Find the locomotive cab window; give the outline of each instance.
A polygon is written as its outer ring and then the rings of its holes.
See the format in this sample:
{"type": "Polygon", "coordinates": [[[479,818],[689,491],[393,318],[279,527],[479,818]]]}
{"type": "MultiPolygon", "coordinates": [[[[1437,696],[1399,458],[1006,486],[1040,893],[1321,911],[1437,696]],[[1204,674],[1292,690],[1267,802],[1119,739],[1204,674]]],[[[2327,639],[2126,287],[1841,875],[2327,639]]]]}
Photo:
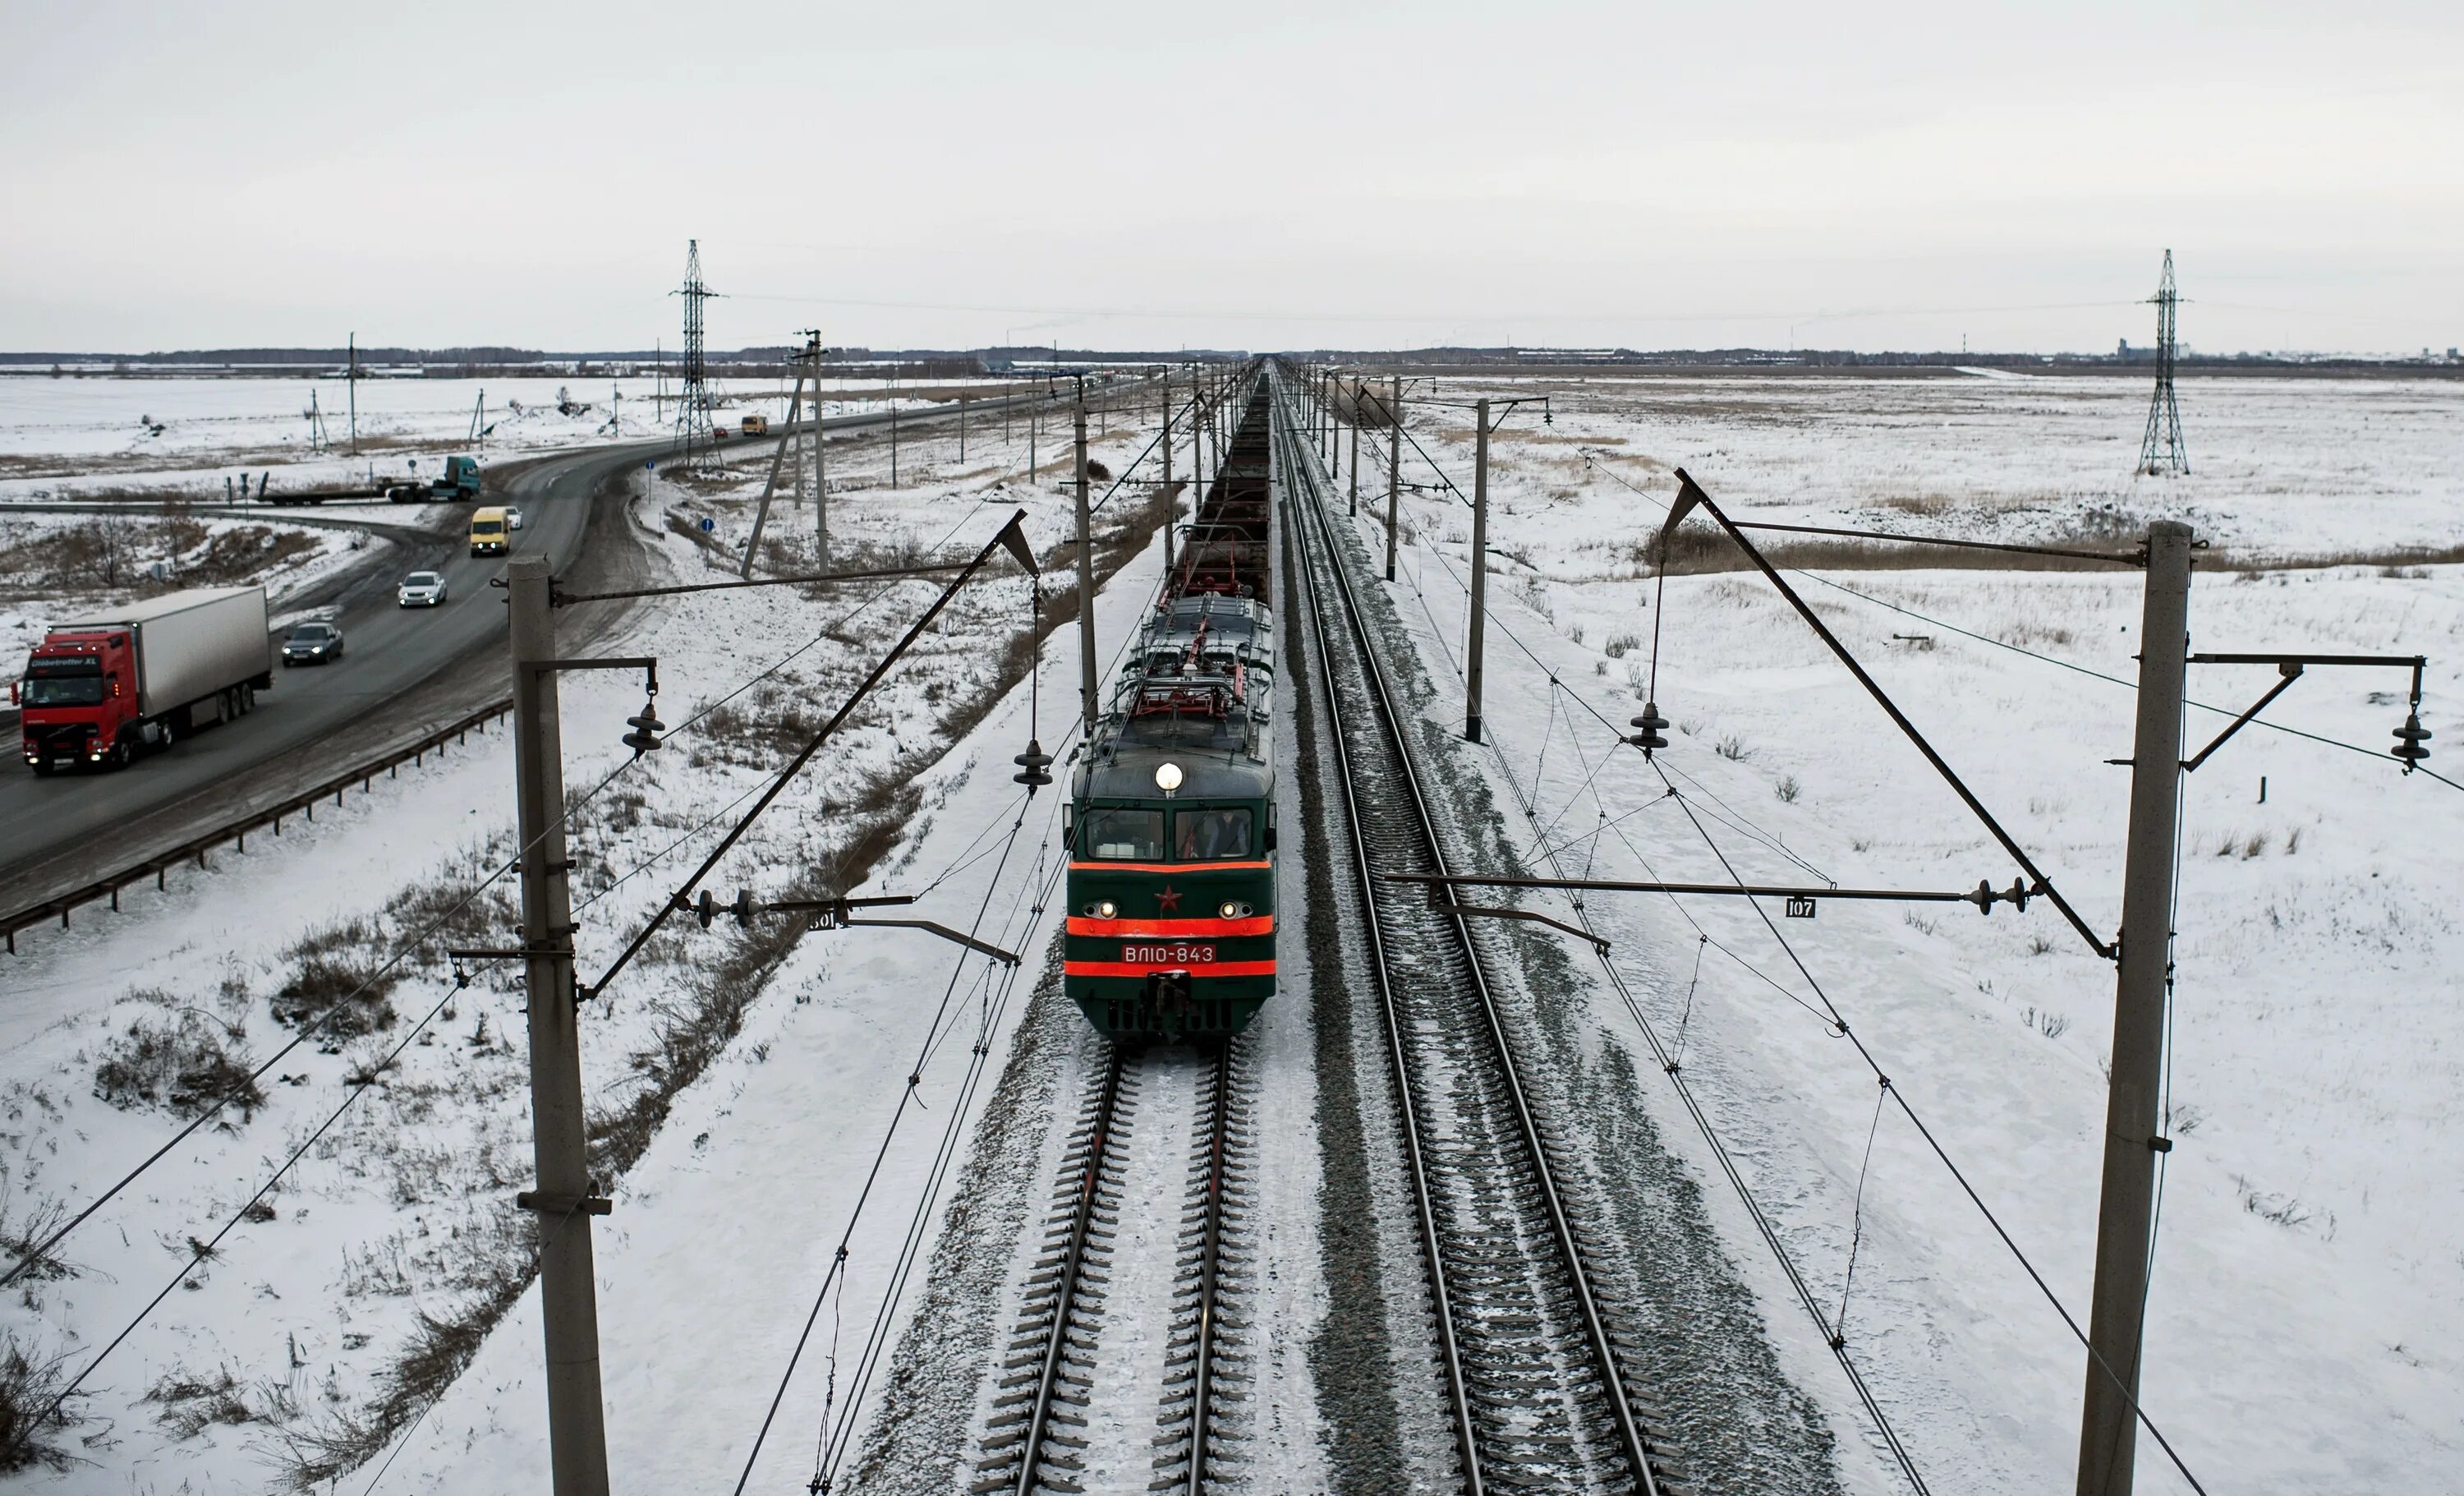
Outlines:
{"type": "Polygon", "coordinates": [[[1175,860],[1199,862],[1240,859],[1250,855],[1252,813],[1248,807],[1223,807],[1201,810],[1180,810],[1175,815],[1175,860]]]}
{"type": "Polygon", "coordinates": [[[1096,859],[1133,862],[1155,862],[1164,860],[1164,815],[1162,810],[1098,806],[1089,808],[1084,817],[1083,846],[1087,856],[1096,859]]]}

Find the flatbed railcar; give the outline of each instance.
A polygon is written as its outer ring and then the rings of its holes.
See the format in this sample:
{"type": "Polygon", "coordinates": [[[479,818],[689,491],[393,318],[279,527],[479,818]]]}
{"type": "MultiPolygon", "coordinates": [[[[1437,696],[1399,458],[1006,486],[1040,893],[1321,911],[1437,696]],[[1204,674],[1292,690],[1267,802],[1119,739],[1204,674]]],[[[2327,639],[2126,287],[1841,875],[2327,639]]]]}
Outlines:
{"type": "Polygon", "coordinates": [[[1222,469],[1200,497],[1180,557],[1111,688],[1105,714],[1072,779],[1064,968],[1066,990],[1094,1027],[1118,1041],[1209,1039],[1239,1033],[1276,992],[1275,792],[1272,736],[1277,664],[1271,594],[1268,397],[1259,388],[1239,418],[1222,469]]]}

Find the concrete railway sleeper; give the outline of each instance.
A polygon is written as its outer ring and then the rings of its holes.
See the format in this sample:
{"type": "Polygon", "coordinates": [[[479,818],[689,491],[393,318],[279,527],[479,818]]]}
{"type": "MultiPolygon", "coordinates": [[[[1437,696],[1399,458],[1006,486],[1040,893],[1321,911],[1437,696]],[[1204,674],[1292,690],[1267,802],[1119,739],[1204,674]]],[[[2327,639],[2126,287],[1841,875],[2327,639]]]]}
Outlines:
{"type": "Polygon", "coordinates": [[[984,1427],[973,1492],[1077,1493],[1098,1486],[1200,1494],[1238,1439],[1224,1424],[1250,1382],[1244,1315],[1249,1084],[1244,1041],[1235,1038],[1203,1051],[1104,1044],[1091,1087],[1063,1158],[1038,1257],[1033,1264],[984,1427]],[[1168,1163],[1175,1139],[1142,1121],[1139,1109],[1182,1092],[1192,1113],[1181,1195],[1175,1200],[1168,1163]],[[1164,1335],[1106,1333],[1143,1315],[1170,1326],[1164,1335]],[[1171,1253],[1170,1271],[1157,1273],[1138,1254],[1171,1253]],[[1144,1477],[1127,1485],[1133,1448],[1144,1477]]]}
{"type": "Polygon", "coordinates": [[[1600,1255],[1559,1183],[1577,1173],[1523,1086],[1514,1038],[1494,999],[1480,945],[1459,915],[1441,912],[1422,891],[1372,880],[1371,870],[1447,871],[1444,849],[1400,712],[1324,508],[1326,479],[1297,429],[1296,393],[1279,379],[1276,474],[1288,522],[1287,577],[1302,583],[1314,649],[1362,896],[1364,921],[1401,1113],[1398,1122],[1428,1264],[1435,1339],[1456,1422],[1463,1488],[1639,1493],[1681,1490],[1674,1453],[1647,1432],[1660,1419],[1647,1390],[1622,1369],[1638,1340],[1616,1305],[1605,1301],[1587,1260],[1600,1255]]]}

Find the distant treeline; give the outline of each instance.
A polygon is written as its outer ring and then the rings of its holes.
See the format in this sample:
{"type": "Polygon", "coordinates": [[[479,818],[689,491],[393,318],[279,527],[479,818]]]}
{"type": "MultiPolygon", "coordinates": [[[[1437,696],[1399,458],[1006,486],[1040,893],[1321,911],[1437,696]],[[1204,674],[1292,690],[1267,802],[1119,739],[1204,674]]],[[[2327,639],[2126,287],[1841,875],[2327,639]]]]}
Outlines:
{"type": "MultiPolygon", "coordinates": [[[[65,375],[220,373],[284,375],[346,368],[355,358],[363,377],[397,377],[413,372],[429,377],[467,378],[529,374],[580,376],[680,371],[681,355],[674,350],[554,351],[493,345],[442,348],[379,347],[266,347],[154,351],[139,354],[82,351],[0,352],[0,368],[14,373],[48,371],[65,375]]],[[[1240,360],[1247,354],[1221,350],[1129,353],[1034,346],[974,350],[831,348],[825,353],[825,367],[844,372],[894,373],[901,377],[948,379],[1053,367],[1240,360]]],[[[774,374],[802,355],[800,346],[774,345],[710,351],[704,361],[714,374],[774,374]]]]}
{"type": "MultiPolygon", "coordinates": [[[[1397,350],[1321,349],[1287,353],[1295,361],[1385,367],[1478,370],[1650,367],[1881,369],[1968,366],[2022,370],[2110,368],[2152,363],[2153,349],[2124,344],[2113,352],[2056,353],[1817,350],[1568,348],[1438,346],[1397,350]]],[[[1123,351],[1011,345],[970,350],[832,348],[825,354],[825,366],[836,372],[937,379],[1101,366],[1237,361],[1250,356],[1239,350],[1123,351]]],[[[552,351],[492,345],[444,348],[360,347],[355,354],[363,377],[610,376],[679,371],[681,360],[676,350],[552,351]]],[[[260,373],[271,376],[340,370],[353,358],[347,347],[271,347],[157,351],[140,354],[82,352],[0,352],[0,369],[11,373],[112,374],[260,373]]],[[[2464,371],[2453,349],[2414,357],[2183,352],[2176,363],[2184,369],[2464,371]]],[[[709,352],[706,366],[721,376],[774,375],[791,364],[802,349],[781,344],[709,352]]]]}

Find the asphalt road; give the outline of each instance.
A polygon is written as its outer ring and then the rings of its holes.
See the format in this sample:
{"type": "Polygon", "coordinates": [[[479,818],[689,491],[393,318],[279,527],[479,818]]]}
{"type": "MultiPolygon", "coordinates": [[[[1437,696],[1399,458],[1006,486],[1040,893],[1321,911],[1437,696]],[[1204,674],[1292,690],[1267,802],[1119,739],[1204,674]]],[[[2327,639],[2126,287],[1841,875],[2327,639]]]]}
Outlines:
{"type": "MultiPolygon", "coordinates": [[[[338,620],[347,642],[342,659],[331,665],[275,670],[275,687],[249,716],[204,730],[121,770],[35,777],[11,743],[0,761],[0,910],[20,909],[58,895],[198,835],[257,805],[270,804],[509,692],[503,668],[504,593],[488,583],[502,572],[504,557],[471,558],[462,534],[441,535],[430,544],[404,543],[398,532],[394,570],[348,589],[338,620]],[[393,591],[402,575],[416,569],[441,570],[447,578],[449,601],[434,608],[399,608],[393,591]]],[[[604,550],[637,544],[613,510],[592,536],[592,496],[610,474],[669,452],[663,437],[531,461],[487,491],[482,502],[517,504],[526,516],[512,555],[549,555],[561,577],[590,545],[604,550]]],[[[768,457],[773,438],[730,441],[723,451],[735,461],[768,457]]],[[[885,414],[832,419],[830,429],[882,425],[885,414]]],[[[910,414],[901,422],[923,424],[950,418],[910,414]]]]}
{"type": "MultiPolygon", "coordinates": [[[[0,881],[15,906],[45,895],[16,896],[19,884],[65,862],[83,865],[99,848],[113,865],[136,861],[166,838],[126,834],[168,809],[275,765],[287,786],[271,789],[270,800],[344,768],[314,750],[338,731],[379,713],[466,655],[504,637],[504,593],[488,583],[502,572],[503,558],[473,558],[458,538],[440,537],[429,546],[396,544],[395,571],[372,576],[349,595],[337,621],[346,637],[343,657],[331,665],[275,669],[273,691],[260,693],[253,715],[187,737],[168,751],[143,756],[122,770],[36,777],[12,751],[0,770],[0,881]],[[414,568],[442,570],[448,582],[448,602],[434,608],[400,608],[394,602],[394,584],[414,568]]],[[[551,556],[561,570],[579,558],[586,532],[592,493],[605,475],[642,459],[633,450],[614,449],[539,462],[517,473],[487,501],[518,503],[526,515],[512,554],[551,556]]]]}

